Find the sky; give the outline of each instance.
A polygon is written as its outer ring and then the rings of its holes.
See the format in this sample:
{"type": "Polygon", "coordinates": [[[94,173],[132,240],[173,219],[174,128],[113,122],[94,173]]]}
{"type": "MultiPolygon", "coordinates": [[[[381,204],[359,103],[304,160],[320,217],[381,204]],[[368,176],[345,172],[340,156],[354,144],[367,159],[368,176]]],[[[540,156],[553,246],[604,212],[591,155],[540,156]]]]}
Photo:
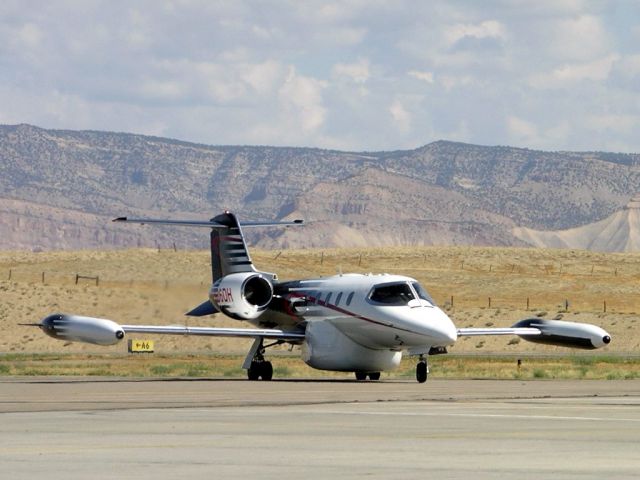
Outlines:
{"type": "Polygon", "coordinates": [[[215,145],[260,145],[314,147],[355,151],[412,149],[439,139],[486,145],[506,145],[546,150],[640,152],[640,1],[531,0],[443,1],[362,0],[342,1],[123,1],[1,0],[0,5],[0,124],[26,123],[46,128],[132,132],[215,145]]]}

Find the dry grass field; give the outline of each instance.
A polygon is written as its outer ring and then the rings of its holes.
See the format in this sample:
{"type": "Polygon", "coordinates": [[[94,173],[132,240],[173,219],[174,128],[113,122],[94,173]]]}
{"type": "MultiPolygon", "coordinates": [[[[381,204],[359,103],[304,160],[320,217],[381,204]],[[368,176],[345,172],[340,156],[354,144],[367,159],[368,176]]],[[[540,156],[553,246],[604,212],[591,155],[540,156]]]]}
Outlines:
{"type": "MultiPolygon", "coordinates": [[[[417,278],[460,327],[509,326],[519,319],[535,316],[598,324],[610,332],[613,340],[610,346],[597,352],[600,356],[633,357],[640,349],[639,317],[640,309],[640,254],[608,254],[583,251],[499,248],[447,247],[416,247],[351,250],[308,250],[254,251],[252,257],[259,269],[278,273],[280,279],[302,278],[346,272],[401,273],[417,278]]],[[[137,250],[27,253],[23,252],[0,252],[0,354],[16,359],[16,354],[45,354],[32,357],[43,362],[63,354],[73,358],[77,354],[101,354],[109,366],[99,372],[112,371],[122,356],[126,357],[126,344],[106,348],[52,340],[35,328],[21,327],[17,323],[36,322],[49,313],[62,312],[109,318],[121,323],[243,326],[239,322],[219,316],[201,319],[183,317],[185,311],[205,300],[210,282],[209,253],[204,251],[137,250]],[[76,275],[99,279],[79,278],[76,284],[76,275]]],[[[222,370],[241,375],[238,367],[242,360],[235,358],[248,349],[250,340],[144,336],[156,340],[156,356],[183,354],[205,356],[190,363],[202,364],[221,358],[237,363],[222,370]]],[[[462,338],[450,351],[453,355],[506,355],[507,370],[513,371],[510,356],[523,357],[545,355],[572,354],[570,350],[536,345],[510,337],[462,338]]],[[[284,357],[282,368],[305,375],[306,370],[297,371],[299,362],[284,357]]],[[[172,373],[188,374],[188,367],[172,373]]],[[[454,360],[433,359],[444,364],[454,360]]]]}

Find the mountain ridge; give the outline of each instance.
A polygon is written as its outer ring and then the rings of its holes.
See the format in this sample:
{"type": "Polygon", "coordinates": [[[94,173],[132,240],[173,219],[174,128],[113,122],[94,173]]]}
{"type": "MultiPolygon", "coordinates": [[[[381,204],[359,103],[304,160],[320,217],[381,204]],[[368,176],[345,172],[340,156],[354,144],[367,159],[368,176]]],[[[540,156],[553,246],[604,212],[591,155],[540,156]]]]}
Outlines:
{"type": "Polygon", "coordinates": [[[250,240],[265,248],[411,244],[420,245],[526,245],[513,229],[560,230],[596,222],[618,211],[640,188],[640,155],[602,152],[547,152],[507,146],[483,146],[439,140],[411,150],[380,152],[345,152],[317,148],[253,146],[215,146],[129,133],[43,129],[25,124],[0,127],[0,248],[44,249],[140,246],[171,246],[174,242],[187,247],[203,247],[202,232],[140,228],[120,229],[106,220],[121,215],[164,217],[209,218],[228,208],[247,220],[302,217],[308,222],[307,228],[253,233],[250,240]],[[34,233],[39,227],[50,233],[45,238],[34,233]]]}

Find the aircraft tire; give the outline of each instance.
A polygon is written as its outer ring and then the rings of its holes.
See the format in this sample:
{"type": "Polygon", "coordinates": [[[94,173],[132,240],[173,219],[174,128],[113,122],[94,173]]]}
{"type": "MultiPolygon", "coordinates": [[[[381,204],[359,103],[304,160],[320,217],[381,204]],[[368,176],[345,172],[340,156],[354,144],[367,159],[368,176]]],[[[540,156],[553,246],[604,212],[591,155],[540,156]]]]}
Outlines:
{"type": "Polygon", "coordinates": [[[260,369],[260,377],[261,377],[263,381],[268,381],[272,380],[273,374],[273,368],[271,362],[267,361],[266,361],[259,363],[260,369]]]}
{"type": "Polygon", "coordinates": [[[252,362],[250,367],[247,371],[247,375],[249,380],[254,381],[259,379],[260,377],[260,364],[256,362],[252,362]]]}
{"type": "Polygon", "coordinates": [[[427,369],[427,363],[424,361],[419,361],[416,367],[416,378],[419,383],[423,383],[427,381],[428,374],[427,369]]]}
{"type": "Polygon", "coordinates": [[[357,371],[355,374],[356,380],[361,381],[362,381],[366,380],[367,376],[368,375],[364,372],[357,371]]]}
{"type": "Polygon", "coordinates": [[[373,372],[368,374],[369,379],[373,381],[378,381],[380,378],[380,372],[373,372]]]}

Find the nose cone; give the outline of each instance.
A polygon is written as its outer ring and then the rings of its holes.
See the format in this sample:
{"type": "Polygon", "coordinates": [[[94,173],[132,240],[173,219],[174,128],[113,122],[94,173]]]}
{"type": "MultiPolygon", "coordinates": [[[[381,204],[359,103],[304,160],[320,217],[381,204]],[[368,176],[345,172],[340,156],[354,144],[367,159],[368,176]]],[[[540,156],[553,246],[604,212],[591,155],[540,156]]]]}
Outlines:
{"type": "Polygon", "coordinates": [[[427,343],[433,346],[446,346],[453,345],[457,339],[457,329],[451,320],[443,311],[436,307],[425,308],[415,312],[417,314],[413,319],[410,328],[415,331],[420,333],[420,338],[415,339],[422,344],[427,343]]]}
{"type": "Polygon", "coordinates": [[[453,345],[457,340],[457,330],[451,319],[445,314],[442,310],[438,309],[440,313],[438,328],[438,333],[441,338],[442,346],[453,345]]]}

